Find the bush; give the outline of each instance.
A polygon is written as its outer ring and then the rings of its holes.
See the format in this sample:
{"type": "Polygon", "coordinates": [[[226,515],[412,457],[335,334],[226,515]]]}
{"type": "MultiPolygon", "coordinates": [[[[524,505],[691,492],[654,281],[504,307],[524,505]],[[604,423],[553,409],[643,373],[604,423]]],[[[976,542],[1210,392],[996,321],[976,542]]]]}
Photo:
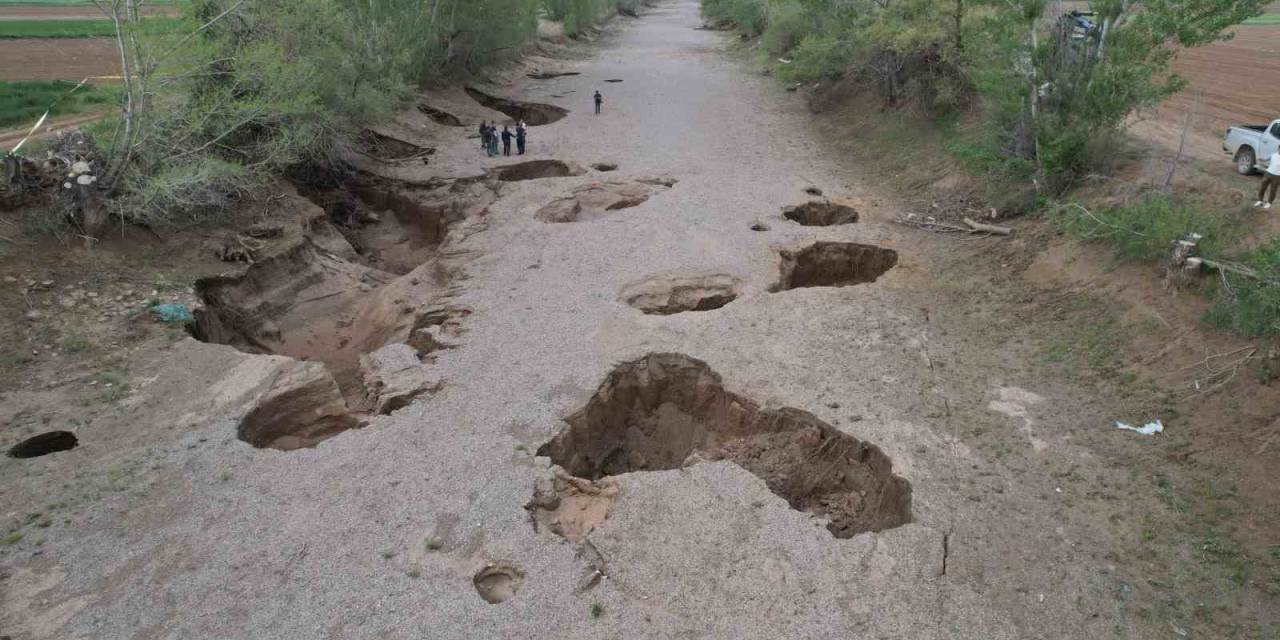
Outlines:
{"type": "Polygon", "coordinates": [[[1078,205],[1059,205],[1050,209],[1050,215],[1069,232],[1082,239],[1092,241],[1107,240],[1119,258],[1133,260],[1161,260],[1168,257],[1175,242],[1190,233],[1202,235],[1199,245],[1202,255],[1211,256],[1223,255],[1225,248],[1233,245],[1240,235],[1241,222],[1233,217],[1208,212],[1189,204],[1180,202],[1164,194],[1152,194],[1125,206],[1087,212],[1078,205]]]}
{"type": "Polygon", "coordinates": [[[1227,285],[1219,287],[1215,297],[1215,305],[1207,312],[1206,320],[1219,329],[1255,337],[1280,335],[1280,238],[1273,238],[1269,244],[1248,252],[1239,258],[1239,263],[1261,275],[1258,280],[1228,272],[1221,275],[1227,285]]]}
{"type": "Polygon", "coordinates": [[[704,17],[713,21],[731,23],[744,32],[754,36],[762,33],[768,23],[768,0],[703,0],[701,9],[704,17]]]}

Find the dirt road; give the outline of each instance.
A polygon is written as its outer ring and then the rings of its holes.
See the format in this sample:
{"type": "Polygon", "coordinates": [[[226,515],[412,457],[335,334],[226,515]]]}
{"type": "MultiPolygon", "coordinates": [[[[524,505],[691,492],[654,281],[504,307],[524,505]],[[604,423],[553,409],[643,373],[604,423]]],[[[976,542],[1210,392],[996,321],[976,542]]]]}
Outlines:
{"type": "MultiPolygon", "coordinates": [[[[1134,550],[1147,518],[1163,518],[1149,473],[1117,462],[1150,452],[1153,440],[1113,428],[1119,403],[1079,381],[1041,376],[1037,346],[1020,332],[1016,283],[963,268],[1014,239],[943,240],[888,224],[903,209],[838,157],[814,130],[803,101],[727,56],[730,37],[700,29],[696,0],[674,0],[622,25],[565,76],[504,87],[510,94],[571,110],[563,119],[532,128],[529,159],[618,164],[616,171],[579,173],[550,164],[505,173],[492,206],[440,249],[466,265],[449,275],[449,304],[467,310],[454,344],[432,351],[429,368],[444,386],[389,415],[296,452],[254,447],[236,436],[251,391],[267,384],[279,360],[186,340],[150,361],[129,364],[136,391],[79,432],[82,446],[53,456],[6,461],[0,471],[4,512],[66,512],[45,527],[41,544],[17,540],[4,556],[2,628],[16,640],[35,638],[883,638],[996,640],[1166,637],[1198,622],[1182,611],[1151,610],[1165,560],[1134,550]],[[783,217],[783,208],[816,199],[812,187],[855,210],[857,223],[810,227],[783,217]],[[543,495],[552,461],[583,477],[616,474],[616,486],[580,486],[553,500],[543,495]],[[604,113],[593,116],[590,95],[604,93],[604,113]]],[[[403,167],[397,177],[427,186],[432,175],[472,176],[512,160],[484,158],[466,127],[436,125],[415,110],[397,125],[438,144],[430,163],[403,167]]],[[[816,208],[791,214],[804,222],[851,219],[848,211],[816,208]]],[[[42,387],[10,396],[9,403],[42,399],[42,387]]],[[[427,96],[439,110],[466,97],[427,96]]]]}

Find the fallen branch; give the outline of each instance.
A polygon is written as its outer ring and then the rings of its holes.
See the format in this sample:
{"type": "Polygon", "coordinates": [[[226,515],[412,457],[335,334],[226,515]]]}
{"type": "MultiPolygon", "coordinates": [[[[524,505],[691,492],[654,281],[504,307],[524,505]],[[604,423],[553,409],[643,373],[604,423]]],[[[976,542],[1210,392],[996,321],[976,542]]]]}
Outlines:
{"type": "Polygon", "coordinates": [[[1008,236],[1012,234],[1013,230],[1007,227],[976,222],[970,218],[966,217],[962,221],[974,231],[990,233],[995,235],[1008,236]]]}

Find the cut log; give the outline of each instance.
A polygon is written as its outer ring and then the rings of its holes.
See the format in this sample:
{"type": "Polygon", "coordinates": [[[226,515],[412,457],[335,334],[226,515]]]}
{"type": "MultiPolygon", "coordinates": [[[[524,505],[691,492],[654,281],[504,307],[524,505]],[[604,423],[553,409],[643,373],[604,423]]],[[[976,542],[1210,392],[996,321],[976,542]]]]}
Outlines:
{"type": "Polygon", "coordinates": [[[1008,236],[1012,234],[1013,230],[1007,227],[976,222],[970,218],[966,217],[962,221],[974,231],[979,231],[1004,236],[1008,236]]]}

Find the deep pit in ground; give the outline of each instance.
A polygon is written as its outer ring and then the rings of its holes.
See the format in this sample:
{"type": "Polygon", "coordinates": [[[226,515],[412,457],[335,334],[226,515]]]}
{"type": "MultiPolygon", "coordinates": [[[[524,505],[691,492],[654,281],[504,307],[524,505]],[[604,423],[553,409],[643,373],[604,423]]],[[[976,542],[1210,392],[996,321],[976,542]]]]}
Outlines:
{"type": "Polygon", "coordinates": [[[440,125],[460,127],[465,125],[457,116],[424,103],[419,102],[417,106],[418,110],[429,117],[433,121],[440,125]]]}
{"type": "Polygon", "coordinates": [[[898,526],[911,521],[911,483],[893,473],[892,460],[877,447],[839,431],[807,412],[793,408],[765,409],[749,399],[725,390],[720,377],[706,363],[682,354],[658,353],[616,366],[585,406],[565,419],[567,427],[537,451],[576,477],[593,480],[625,473],[674,469],[698,462],[724,460],[735,463],[762,479],[771,491],[786,500],[793,509],[828,517],[828,529],[837,539],[898,526]]]}
{"type": "Polygon", "coordinates": [[[824,201],[812,201],[806,203],[787,207],[783,209],[783,217],[805,226],[830,226],[847,224],[857,222],[859,218],[857,211],[850,206],[824,201]]]}
{"type": "Polygon", "coordinates": [[[780,260],[779,279],[769,290],[775,292],[804,287],[836,287],[861,284],[873,282],[897,264],[898,254],[893,250],[860,243],[819,241],[800,249],[783,249],[779,251],[780,260]]]}
{"type": "Polygon", "coordinates": [[[514,122],[524,121],[528,126],[540,126],[550,124],[560,120],[568,115],[569,110],[553,105],[538,103],[524,102],[493,96],[471,87],[466,87],[465,91],[474,100],[487,108],[500,112],[508,116],[514,122]]]}
{"type": "Polygon", "coordinates": [[[548,178],[569,177],[585,174],[585,169],[573,164],[557,160],[532,160],[523,162],[495,167],[489,170],[491,175],[500,181],[509,182],[548,178]]]}
{"type": "Polygon", "coordinates": [[[324,183],[300,185],[299,190],[326,211],[306,221],[303,232],[287,238],[240,273],[197,280],[195,290],[203,305],[195,311],[194,336],[203,341],[230,345],[247,353],[285,355],[302,362],[285,368],[241,423],[238,435],[253,445],[287,450],[310,446],[348,429],[360,426],[369,414],[390,412],[440,384],[427,376],[420,360],[458,332],[440,333],[446,322],[459,316],[431,303],[443,297],[451,278],[450,267],[437,255],[451,222],[483,214],[494,195],[488,185],[478,181],[457,181],[447,185],[408,185],[363,175],[338,185],[324,183]]]}
{"type": "Polygon", "coordinates": [[[32,458],[72,449],[78,446],[78,439],[74,434],[68,431],[59,430],[42,433],[24,440],[11,447],[8,451],[8,456],[20,459],[32,458]]]}
{"type": "Polygon", "coordinates": [[[737,298],[740,282],[735,278],[726,274],[715,274],[702,276],[680,277],[653,277],[628,286],[621,292],[620,299],[627,304],[647,314],[668,315],[691,311],[706,311],[723,307],[737,298]]]}

